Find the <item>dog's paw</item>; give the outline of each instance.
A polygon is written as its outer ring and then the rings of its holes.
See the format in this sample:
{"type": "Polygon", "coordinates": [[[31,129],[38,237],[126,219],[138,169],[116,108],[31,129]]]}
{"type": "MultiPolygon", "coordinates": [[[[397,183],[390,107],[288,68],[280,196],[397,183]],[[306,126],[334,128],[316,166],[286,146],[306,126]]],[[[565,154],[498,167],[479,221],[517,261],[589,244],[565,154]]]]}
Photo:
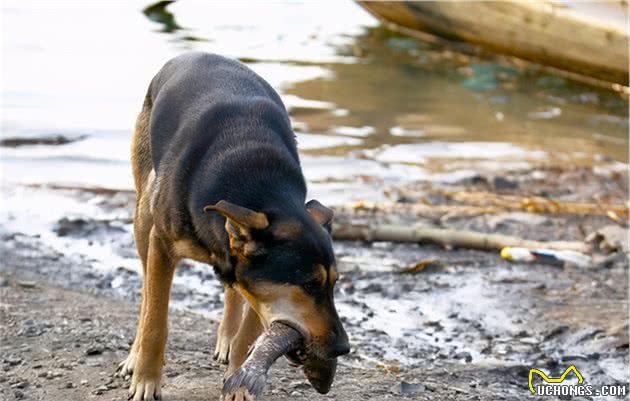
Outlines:
{"type": "Polygon", "coordinates": [[[221,397],[221,401],[252,401],[256,400],[256,397],[250,394],[248,390],[244,389],[240,388],[242,389],[239,389],[234,392],[227,394],[223,394],[221,397]]]}
{"type": "Polygon", "coordinates": [[[214,359],[218,361],[221,364],[228,364],[229,362],[230,344],[232,339],[231,336],[219,333],[217,337],[217,341],[214,354],[214,359]]]}
{"type": "Polygon", "coordinates": [[[254,400],[260,397],[264,389],[267,379],[266,373],[256,369],[249,369],[241,367],[235,372],[227,377],[224,381],[221,401],[245,401],[254,400]]]}
{"type": "Polygon", "coordinates": [[[119,364],[117,368],[117,373],[119,376],[124,378],[132,375],[136,364],[137,357],[137,353],[134,351],[130,351],[126,359],[119,364]]]}
{"type": "Polygon", "coordinates": [[[142,377],[138,377],[138,375],[134,374],[128,393],[128,399],[135,401],[147,401],[160,400],[161,398],[160,378],[152,379],[142,377]]]}

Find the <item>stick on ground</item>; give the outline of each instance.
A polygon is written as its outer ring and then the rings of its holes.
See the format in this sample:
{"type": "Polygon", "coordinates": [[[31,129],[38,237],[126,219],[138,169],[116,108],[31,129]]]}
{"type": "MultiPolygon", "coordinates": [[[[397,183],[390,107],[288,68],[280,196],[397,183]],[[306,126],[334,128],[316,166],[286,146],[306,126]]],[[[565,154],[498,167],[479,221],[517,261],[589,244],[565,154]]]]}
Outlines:
{"type": "Polygon", "coordinates": [[[559,250],[570,250],[585,253],[589,253],[589,246],[583,242],[571,241],[534,241],[512,236],[497,234],[490,234],[465,230],[447,229],[423,226],[402,226],[385,224],[381,225],[359,224],[334,224],[333,229],[333,237],[338,240],[382,241],[415,243],[420,242],[432,242],[445,246],[480,249],[485,250],[499,250],[505,247],[519,247],[532,249],[541,248],[559,250]]]}

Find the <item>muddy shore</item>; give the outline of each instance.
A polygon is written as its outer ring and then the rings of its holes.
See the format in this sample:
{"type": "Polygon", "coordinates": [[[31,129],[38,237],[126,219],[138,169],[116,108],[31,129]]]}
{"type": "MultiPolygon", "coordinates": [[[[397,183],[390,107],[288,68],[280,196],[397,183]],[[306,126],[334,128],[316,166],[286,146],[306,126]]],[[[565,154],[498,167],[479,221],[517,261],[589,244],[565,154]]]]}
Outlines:
{"type": "MultiPolygon", "coordinates": [[[[34,243],[17,237],[4,239],[2,253],[7,257],[0,280],[2,304],[0,319],[2,323],[0,357],[4,374],[0,380],[1,400],[125,400],[126,382],[113,374],[117,363],[124,358],[133,335],[137,313],[136,305],[128,300],[115,297],[96,282],[85,279],[73,290],[50,284],[60,281],[46,275],[53,273],[45,267],[51,263],[61,268],[76,269],[76,261],[46,251],[45,245],[31,250],[34,243]],[[24,247],[22,251],[14,252],[13,246],[24,247]]],[[[274,368],[265,395],[268,400],[302,399],[307,400],[371,400],[394,399],[409,395],[416,399],[449,399],[460,400],[483,399],[497,391],[486,387],[491,383],[506,381],[497,399],[519,399],[523,383],[518,383],[519,367],[480,367],[455,361],[438,361],[425,368],[397,369],[357,367],[348,362],[341,364],[334,389],[326,396],[315,394],[300,372],[290,368],[282,359],[274,368]]],[[[171,316],[166,368],[164,372],[164,400],[210,400],[219,398],[223,368],[211,359],[216,323],[194,313],[178,311],[171,316]]]]}
{"type": "MultiPolygon", "coordinates": [[[[352,343],[352,354],[342,359],[334,387],[328,395],[316,395],[300,372],[281,361],[273,367],[264,399],[347,400],[417,399],[422,400],[520,400],[528,397],[527,376],[532,366],[558,375],[570,364],[576,365],[591,385],[628,383],[628,260],[622,253],[599,268],[586,269],[506,262],[495,253],[462,249],[446,250],[436,245],[340,242],[335,245],[341,275],[336,300],[352,343]],[[401,274],[400,268],[425,259],[439,260],[439,265],[415,274],[401,274]]],[[[134,334],[140,280],[134,263],[103,269],[97,260],[71,250],[85,241],[94,247],[107,243],[115,253],[136,260],[128,225],[134,195],[128,192],[55,189],[80,202],[100,196],[101,216],[71,215],[60,218],[52,229],[56,237],[69,241],[67,252],[46,244],[46,236],[30,235],[1,228],[0,254],[4,255],[0,273],[0,360],[4,374],[0,378],[0,400],[125,400],[127,382],[113,375],[117,363],[124,358],[134,334]]],[[[179,268],[173,291],[173,310],[164,377],[164,397],[168,400],[218,400],[223,368],[211,359],[218,319],[221,303],[220,287],[210,268],[186,262],[179,268]]],[[[583,234],[612,223],[607,216],[543,215],[464,216],[428,217],[342,210],[338,221],[431,222],[438,225],[522,235],[531,239],[583,239],[583,234]]],[[[560,174],[558,169],[545,171],[548,177],[574,189],[564,194],[544,181],[537,184],[530,171],[503,177],[499,189],[496,178],[482,176],[449,185],[449,190],[484,190],[503,194],[528,193],[575,201],[592,200],[595,192],[607,193],[606,202],[625,202],[627,175],[616,173],[603,180],[589,168],[575,168],[560,174]]],[[[427,196],[436,186],[416,184],[395,190],[391,196],[405,204],[427,196]]],[[[428,197],[437,205],[450,203],[442,198],[428,197]]]]}

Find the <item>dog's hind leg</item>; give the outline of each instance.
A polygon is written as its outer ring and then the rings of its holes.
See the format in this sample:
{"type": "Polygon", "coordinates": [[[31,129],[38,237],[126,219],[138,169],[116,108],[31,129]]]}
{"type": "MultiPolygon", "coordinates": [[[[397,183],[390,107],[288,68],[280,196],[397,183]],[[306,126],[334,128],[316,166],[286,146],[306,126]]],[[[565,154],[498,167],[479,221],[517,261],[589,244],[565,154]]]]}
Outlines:
{"type": "Polygon", "coordinates": [[[229,362],[230,344],[237,334],[241,321],[244,302],[243,298],[237,291],[227,285],[224,289],[224,311],[223,318],[219,326],[217,334],[217,339],[214,356],[217,361],[222,364],[226,364],[229,362]]]}
{"type": "Polygon", "coordinates": [[[138,344],[137,358],[129,391],[129,395],[135,401],[160,399],[161,373],[163,365],[168,328],[168,310],[171,286],[177,260],[172,255],[172,250],[168,248],[166,241],[157,233],[154,226],[149,236],[149,242],[144,290],[143,311],[141,319],[141,329],[137,338],[138,344]]]}
{"type": "Polygon", "coordinates": [[[145,282],[147,273],[147,261],[149,246],[149,240],[151,228],[153,224],[153,219],[150,213],[148,202],[149,196],[145,196],[138,200],[134,214],[134,238],[136,246],[142,265],[142,279],[143,283],[141,291],[141,300],[140,309],[136,334],[133,344],[126,359],[118,365],[118,369],[120,376],[125,377],[132,374],[136,363],[139,344],[139,337],[141,337],[142,323],[145,312],[146,286],[145,282]]]}
{"type": "MultiPolygon", "coordinates": [[[[149,243],[149,236],[153,221],[150,209],[151,190],[153,185],[154,175],[150,158],[149,123],[151,108],[150,95],[147,94],[141,113],[138,115],[132,139],[132,150],[131,154],[132,168],[136,193],[136,206],[134,210],[134,238],[137,250],[141,261],[143,282],[146,275],[147,258],[149,243]]],[[[136,363],[142,319],[144,312],[145,287],[144,283],[141,292],[141,302],[136,336],[126,359],[119,364],[118,369],[120,376],[125,377],[132,374],[136,363]]]]}

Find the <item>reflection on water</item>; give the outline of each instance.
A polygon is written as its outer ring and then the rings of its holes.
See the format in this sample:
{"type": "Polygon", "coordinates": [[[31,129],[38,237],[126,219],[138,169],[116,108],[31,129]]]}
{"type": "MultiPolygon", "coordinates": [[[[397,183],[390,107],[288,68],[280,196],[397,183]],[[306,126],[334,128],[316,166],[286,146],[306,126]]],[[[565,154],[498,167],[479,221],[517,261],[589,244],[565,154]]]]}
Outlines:
{"type": "Polygon", "coordinates": [[[526,166],[530,163],[585,163],[609,159],[628,162],[628,102],[617,94],[574,83],[530,68],[462,55],[442,47],[392,33],[379,27],[375,20],[350,0],[334,4],[210,2],[200,0],[147,2],[142,1],[83,4],[82,2],[6,1],[3,43],[3,138],[59,134],[70,137],[85,136],[82,140],[55,147],[38,145],[1,150],[5,182],[67,182],[101,186],[128,187],[128,141],[131,128],[150,79],[166,60],[187,50],[213,51],[243,60],[279,90],[289,110],[300,145],[307,176],[320,178],[311,181],[311,190],[333,201],[343,202],[350,196],[379,198],[381,191],[364,185],[355,178],[367,171],[377,183],[428,178],[429,174],[452,170],[454,166],[473,168],[515,166],[526,166]],[[346,191],[352,181],[357,190],[346,191]]]}
{"type": "Polygon", "coordinates": [[[408,38],[400,39],[379,28],[372,28],[356,38],[351,48],[341,46],[340,50],[361,55],[355,64],[340,63],[328,65],[334,72],[334,80],[326,77],[299,82],[287,92],[300,96],[334,102],[336,106],[350,112],[340,116],[326,111],[299,116],[312,130],[330,132],[332,126],[374,127],[374,133],[360,145],[371,148],[386,144],[435,141],[507,142],[531,149],[568,154],[577,152],[606,155],[627,162],[627,101],[615,94],[572,83],[562,78],[539,74],[535,71],[497,65],[491,60],[477,60],[408,38]]]}
{"type": "Polygon", "coordinates": [[[164,0],[150,5],[144,8],[143,12],[147,17],[150,20],[154,22],[159,23],[163,26],[161,32],[172,33],[183,28],[175,21],[175,17],[171,12],[167,10],[167,6],[175,2],[172,0],[164,0]]]}

